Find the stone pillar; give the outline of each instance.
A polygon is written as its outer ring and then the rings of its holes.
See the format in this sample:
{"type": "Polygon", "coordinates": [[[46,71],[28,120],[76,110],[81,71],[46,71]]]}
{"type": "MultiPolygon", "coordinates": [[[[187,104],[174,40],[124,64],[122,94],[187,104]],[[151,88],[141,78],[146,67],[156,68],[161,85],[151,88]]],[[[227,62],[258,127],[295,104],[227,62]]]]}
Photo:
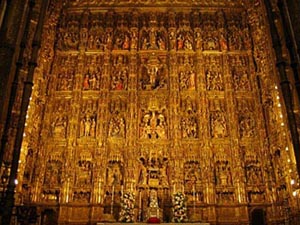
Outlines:
{"type": "MultiPolygon", "coordinates": [[[[28,0],[13,0],[8,2],[6,8],[5,13],[2,11],[0,15],[3,19],[1,26],[0,35],[0,69],[1,73],[0,80],[0,105],[3,107],[0,107],[0,133],[1,137],[4,124],[7,114],[8,103],[7,99],[9,98],[10,94],[11,85],[13,78],[13,74],[15,73],[16,65],[19,49],[18,47],[20,43],[22,36],[24,25],[26,21],[26,13],[28,4],[28,0]]],[[[1,10],[2,8],[2,3],[1,4],[1,10]]]]}
{"type": "Polygon", "coordinates": [[[282,93],[284,100],[286,108],[288,123],[292,139],[295,155],[297,166],[298,174],[300,174],[300,148],[299,137],[297,129],[296,121],[294,113],[294,109],[292,99],[292,93],[290,87],[290,82],[287,76],[286,69],[287,63],[283,56],[282,47],[279,34],[275,23],[276,16],[272,10],[272,6],[269,0],[265,0],[265,4],[267,12],[268,19],[270,26],[271,35],[276,57],[276,66],[278,71],[280,84],[282,93]]]}

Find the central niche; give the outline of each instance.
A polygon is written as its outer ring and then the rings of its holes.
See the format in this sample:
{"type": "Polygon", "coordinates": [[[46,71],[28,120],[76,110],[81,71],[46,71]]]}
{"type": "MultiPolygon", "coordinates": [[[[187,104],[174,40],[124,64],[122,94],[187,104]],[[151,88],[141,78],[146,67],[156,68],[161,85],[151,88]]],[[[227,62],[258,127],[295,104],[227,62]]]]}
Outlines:
{"type": "Polygon", "coordinates": [[[139,135],[140,139],[168,139],[168,119],[167,110],[166,105],[167,107],[166,95],[159,98],[156,96],[145,96],[145,98],[141,98],[140,110],[139,131],[139,135]]]}

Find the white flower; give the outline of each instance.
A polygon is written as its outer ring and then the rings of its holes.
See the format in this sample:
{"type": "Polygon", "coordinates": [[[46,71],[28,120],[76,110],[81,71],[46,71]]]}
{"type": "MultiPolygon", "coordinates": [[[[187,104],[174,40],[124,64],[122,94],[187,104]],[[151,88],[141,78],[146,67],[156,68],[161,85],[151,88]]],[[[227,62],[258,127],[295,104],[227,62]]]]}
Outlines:
{"type": "Polygon", "coordinates": [[[124,222],[133,222],[134,220],[134,214],[133,209],[134,211],[134,205],[135,197],[133,193],[129,192],[123,195],[121,203],[121,208],[119,221],[124,222]]]}
{"type": "Polygon", "coordinates": [[[182,222],[187,219],[187,214],[186,214],[187,209],[185,205],[185,201],[186,201],[184,193],[178,192],[173,195],[173,221],[176,222],[182,222]]]}

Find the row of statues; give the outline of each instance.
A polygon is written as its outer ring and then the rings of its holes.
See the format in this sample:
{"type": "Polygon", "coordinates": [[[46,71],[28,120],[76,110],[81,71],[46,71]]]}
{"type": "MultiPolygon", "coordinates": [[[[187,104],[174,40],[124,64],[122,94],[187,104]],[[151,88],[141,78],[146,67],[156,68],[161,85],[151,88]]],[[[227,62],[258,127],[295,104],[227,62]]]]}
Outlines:
{"type": "MultiPolygon", "coordinates": [[[[132,70],[128,65],[129,57],[124,55],[111,56],[110,70],[105,70],[103,66],[103,59],[101,58],[96,62],[91,62],[85,66],[87,67],[85,72],[76,79],[74,65],[70,62],[63,68],[57,68],[56,87],[56,91],[71,91],[79,86],[82,91],[109,89],[113,91],[128,90],[128,85],[135,87],[139,90],[164,90],[171,86],[176,88],[178,87],[180,91],[191,90],[197,91],[198,88],[203,86],[208,91],[226,91],[225,82],[224,82],[226,74],[224,73],[222,63],[222,58],[219,56],[208,55],[204,57],[205,66],[203,72],[195,69],[197,64],[203,63],[191,56],[187,56],[183,57],[179,55],[175,58],[173,56],[174,64],[167,60],[167,55],[162,56],[148,55],[147,56],[141,55],[139,60],[135,62],[139,63],[136,70],[132,70]],[[129,75],[134,72],[134,76],[138,78],[138,84],[134,78],[129,81],[129,75]],[[172,80],[172,71],[176,71],[177,80],[172,80]],[[109,73],[104,71],[110,71],[109,73]]],[[[249,70],[249,66],[248,62],[241,62],[245,58],[238,56],[231,56],[229,62],[229,68],[230,82],[226,85],[236,91],[250,91],[252,75],[249,70]]]]}
{"type": "MultiPolygon", "coordinates": [[[[166,139],[168,136],[168,125],[165,112],[153,110],[142,110],[139,126],[139,135],[141,139],[166,139]]],[[[224,110],[218,110],[214,111],[211,111],[209,120],[211,137],[216,138],[223,138],[228,136],[228,126],[226,116],[224,110]]],[[[199,138],[199,119],[196,114],[190,111],[187,113],[183,113],[181,118],[179,127],[181,131],[182,138],[199,138]]],[[[252,112],[244,111],[239,114],[238,122],[239,128],[239,134],[241,138],[250,138],[255,136],[255,121],[252,112]]],[[[125,137],[126,129],[126,124],[125,117],[117,111],[111,117],[108,124],[108,137],[125,137]]],[[[97,118],[95,114],[84,114],[80,121],[79,137],[95,137],[96,134],[97,118]]],[[[68,115],[59,115],[52,125],[54,127],[52,132],[54,137],[61,137],[65,138],[67,134],[68,120],[68,115]]]]}
{"type": "Polygon", "coordinates": [[[71,15],[65,14],[61,21],[57,38],[57,48],[61,50],[76,50],[80,47],[90,50],[99,50],[103,51],[110,50],[169,50],[186,51],[201,50],[238,51],[251,49],[251,39],[248,27],[245,22],[246,15],[237,13],[236,17],[231,17],[226,20],[226,15],[222,11],[205,15],[184,15],[183,22],[177,24],[176,17],[180,18],[182,15],[169,16],[151,13],[138,15],[132,18],[121,13],[119,18],[115,23],[107,22],[105,18],[111,16],[107,14],[95,14],[71,15]]]}
{"type": "MultiPolygon", "coordinates": [[[[145,70],[141,75],[140,82],[140,89],[144,90],[165,89],[168,84],[168,76],[167,72],[157,66],[145,70]]],[[[223,76],[220,70],[208,70],[205,72],[206,82],[206,89],[209,90],[220,91],[224,91],[225,87],[224,86],[223,76]]],[[[116,70],[111,76],[110,89],[113,90],[127,90],[128,84],[128,72],[126,68],[120,70],[116,70]]],[[[249,76],[247,71],[238,71],[234,70],[232,73],[232,82],[234,90],[238,91],[240,90],[245,91],[250,90],[250,83],[249,76]]],[[[190,71],[179,71],[178,76],[179,86],[180,90],[195,90],[196,86],[196,73],[192,70],[190,71]]],[[[88,72],[84,76],[82,84],[82,91],[91,90],[100,90],[101,74],[93,74],[88,72]]],[[[72,90],[74,86],[74,75],[65,75],[59,74],[58,79],[57,90],[61,91],[72,90]]]]}

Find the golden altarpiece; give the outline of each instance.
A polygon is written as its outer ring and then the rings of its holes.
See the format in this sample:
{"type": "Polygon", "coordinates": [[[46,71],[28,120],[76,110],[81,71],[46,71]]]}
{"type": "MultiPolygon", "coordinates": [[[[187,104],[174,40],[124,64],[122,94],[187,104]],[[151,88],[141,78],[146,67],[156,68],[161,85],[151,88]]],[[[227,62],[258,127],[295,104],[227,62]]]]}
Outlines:
{"type": "Polygon", "coordinates": [[[19,203],[37,205],[43,216],[50,212],[49,220],[58,220],[59,224],[82,224],[104,221],[118,221],[122,196],[125,191],[133,192],[135,196],[135,221],[145,221],[150,192],[156,192],[162,221],[172,222],[172,195],[179,191],[184,192],[187,206],[187,220],[193,222],[208,222],[212,224],[249,224],[253,210],[262,210],[269,224],[278,224],[283,222],[297,205],[297,201],[292,195],[293,181],[297,181],[295,161],[286,122],[286,116],[277,83],[272,48],[263,4],[258,1],[192,1],[142,0],[98,1],[72,0],[61,9],[55,9],[45,24],[44,37],[38,67],[35,73],[34,88],[29,111],[21,155],[17,193],[19,203]]]}

